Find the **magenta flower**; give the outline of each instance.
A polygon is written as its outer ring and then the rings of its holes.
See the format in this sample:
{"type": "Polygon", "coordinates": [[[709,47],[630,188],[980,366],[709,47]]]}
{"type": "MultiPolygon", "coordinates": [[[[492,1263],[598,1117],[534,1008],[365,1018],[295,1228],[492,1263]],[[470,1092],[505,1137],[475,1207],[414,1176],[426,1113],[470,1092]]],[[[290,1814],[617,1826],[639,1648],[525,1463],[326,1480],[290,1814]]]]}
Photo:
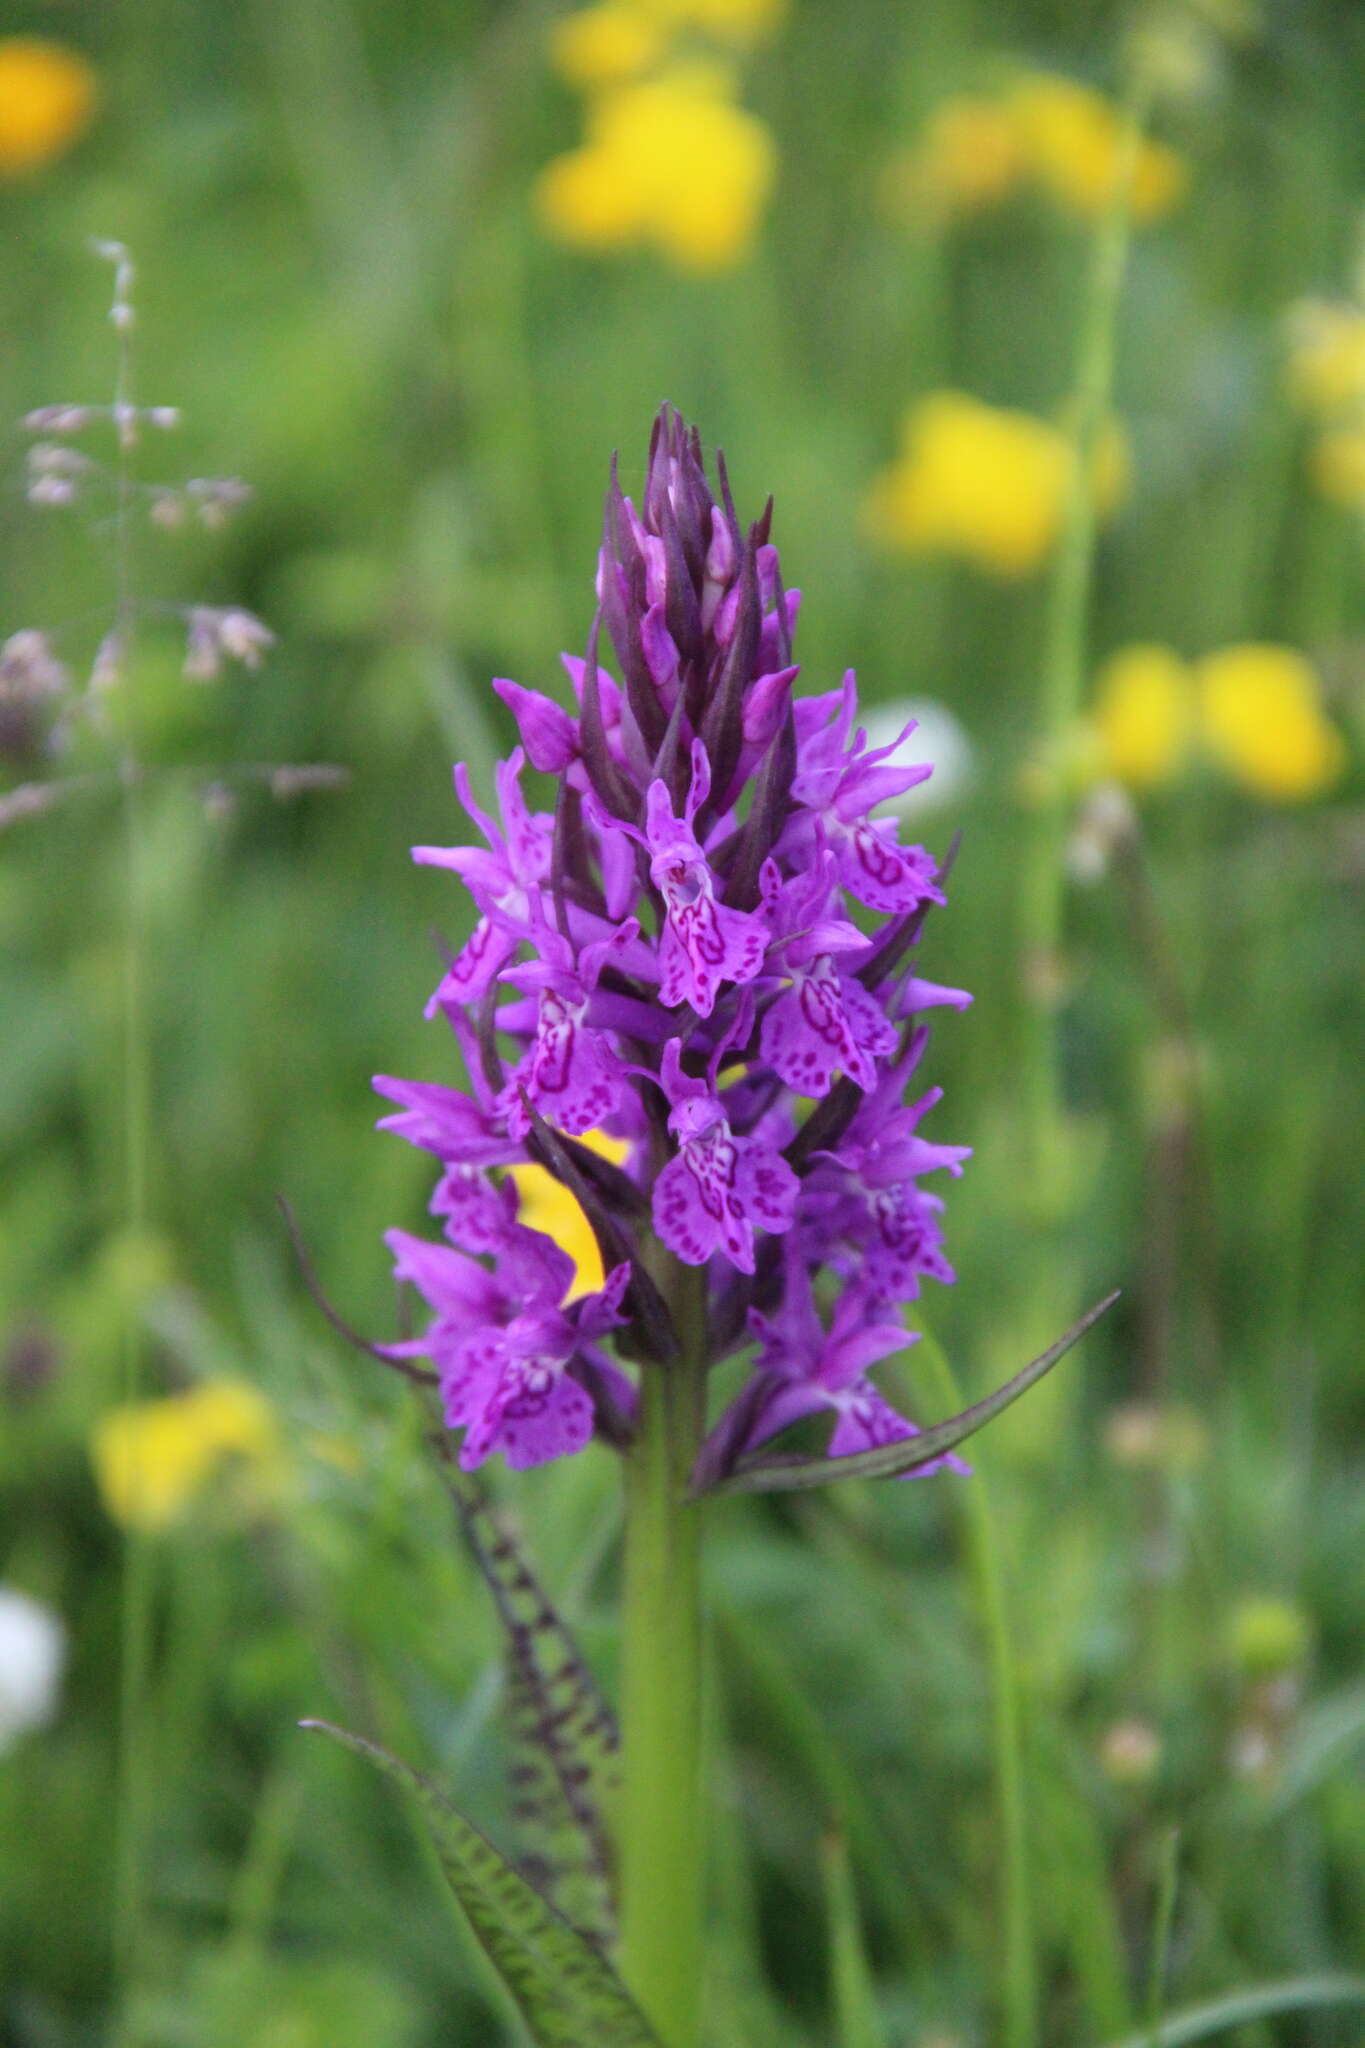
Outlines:
{"type": "Polygon", "coordinates": [[[464,1060],[465,1087],[379,1079],[397,1108],[382,1124],[435,1156],[442,1170],[432,1203],[445,1243],[390,1232],[396,1272],[430,1304],[429,1328],[390,1352],[430,1360],[466,1467],[496,1452],[518,1467],[630,1436],[635,1387],[607,1347],[644,1373],[666,1371],[680,1341],[657,1277],[670,1260],[702,1274],[709,1362],[748,1350],[749,1379],[711,1428],[697,1474],[718,1479],[792,1423],[827,1413],[833,1456],[914,1435],[869,1375],[908,1341],[899,1312],[927,1278],[952,1280],[941,1238],[942,1201],[921,1180],[960,1171],[967,1152],[920,1134],[939,1091],[904,1100],[928,1042],[922,1012],[971,1000],[910,972],[922,922],[944,898],[940,865],[877,810],[930,772],[867,746],[851,674],[825,696],[796,699],[792,642],[800,594],[784,590],[768,512],[746,531],[737,521],[722,464],[719,500],[707,482],[698,439],[668,410],[657,423],[639,507],[611,480],[597,579],[598,610],[583,659],[566,656],[571,702],[497,681],[522,743],[497,772],[498,820],[477,808],[461,765],[455,790],[487,845],[415,851],[461,876],[477,919],[432,999],[464,1060]],[[600,1247],[605,1285],[570,1302],[573,1262],[554,1240],[526,1227],[507,1166],[544,1167],[583,1207],[600,1247]],[[522,792],[526,773],[549,778],[539,799],[522,792]]]}

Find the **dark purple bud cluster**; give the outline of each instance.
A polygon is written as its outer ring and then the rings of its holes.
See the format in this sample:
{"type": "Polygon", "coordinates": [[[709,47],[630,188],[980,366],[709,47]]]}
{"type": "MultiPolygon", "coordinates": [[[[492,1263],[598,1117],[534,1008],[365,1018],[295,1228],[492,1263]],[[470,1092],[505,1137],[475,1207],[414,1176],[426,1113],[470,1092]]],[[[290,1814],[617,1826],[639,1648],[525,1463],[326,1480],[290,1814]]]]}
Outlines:
{"type": "Polygon", "coordinates": [[[383,1124],[438,1157],[441,1246],[391,1232],[399,1276],[419,1287],[435,1314],[424,1337],[394,1350],[431,1358],[466,1467],[499,1450],[518,1467],[629,1435],[635,1388],[604,1345],[643,1371],[667,1371],[678,1350],[661,1252],[706,1273],[707,1361],[753,1347],[751,1379],[710,1431],[698,1478],[723,1478],[745,1454],[804,1416],[832,1410],[834,1455],[914,1435],[870,1381],[869,1367],[909,1342],[899,1312],[927,1276],[952,1281],[940,1238],[941,1200],[919,1184],[933,1170],[959,1174],[966,1150],[927,1141],[918,1129],[938,1090],[905,1100],[928,1037],[920,1013],[971,998],[917,978],[908,964],[926,912],[944,900],[936,862],[876,811],[931,772],[899,763],[903,741],[872,751],[857,724],[853,674],[831,693],[795,699],[792,647],[800,593],[784,589],[768,509],[744,530],[719,459],[719,501],[706,478],[698,435],[667,409],[656,425],[639,509],[611,478],[597,581],[598,607],[583,660],[564,656],[576,708],[502,680],[494,685],[516,721],[522,744],[497,771],[497,818],[478,808],[462,765],[455,788],[487,846],[415,849],[416,859],[457,871],[475,901],[479,920],[431,999],[465,1054],[466,1090],[381,1077],[375,1085],[400,1106],[383,1124]],[[574,1299],[572,1259],[520,1219],[511,1166],[540,1164],[582,1204],[601,1250],[606,1285],[574,1299]],[[521,786],[526,765],[558,782],[552,811],[532,810],[521,786]],[[834,1276],[837,1307],[822,1312],[821,1274],[834,1276]]]}

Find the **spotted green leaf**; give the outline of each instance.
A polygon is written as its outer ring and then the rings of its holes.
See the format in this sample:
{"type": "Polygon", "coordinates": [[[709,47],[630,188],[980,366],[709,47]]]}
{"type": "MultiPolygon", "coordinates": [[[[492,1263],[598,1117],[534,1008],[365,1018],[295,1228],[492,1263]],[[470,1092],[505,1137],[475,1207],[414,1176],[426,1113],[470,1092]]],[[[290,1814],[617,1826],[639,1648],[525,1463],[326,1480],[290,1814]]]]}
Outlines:
{"type": "Polygon", "coordinates": [[[328,1736],[362,1756],[418,1798],[445,1875],[476,1936],[517,2005],[538,2048],[661,2048],[658,2039],[600,1951],[556,1912],[506,1859],[426,1778],[376,1744],[327,1722],[309,1719],[300,1725],[328,1736]]]}

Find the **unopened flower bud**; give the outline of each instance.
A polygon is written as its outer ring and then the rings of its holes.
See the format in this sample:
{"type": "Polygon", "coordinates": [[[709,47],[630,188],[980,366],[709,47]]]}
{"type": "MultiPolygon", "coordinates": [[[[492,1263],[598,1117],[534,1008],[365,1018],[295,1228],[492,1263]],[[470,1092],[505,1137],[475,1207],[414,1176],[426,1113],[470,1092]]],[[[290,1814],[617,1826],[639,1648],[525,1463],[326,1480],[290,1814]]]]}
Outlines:
{"type": "Polygon", "coordinates": [[[1099,1756],[1102,1769],[1112,1783],[1127,1788],[1146,1786],[1155,1777],[1161,1761],[1161,1742],[1156,1730],[1145,1720],[1130,1718],[1114,1723],[1105,1733],[1100,1743],[1099,1756]]]}
{"type": "Polygon", "coordinates": [[[1112,1410],[1104,1427],[1103,1445],[1114,1464],[1131,1469],[1160,1471],[1183,1477],[1197,1468],[1207,1451],[1207,1433],[1198,1414],[1181,1404],[1129,1403],[1112,1410]]]}
{"type": "Polygon", "coordinates": [[[1236,1776],[1246,1778],[1263,1778],[1269,1774],[1276,1760],[1275,1746],[1271,1730],[1259,1722],[1251,1721],[1240,1725],[1234,1733],[1228,1759],[1230,1768],[1236,1776]]]}
{"type": "Polygon", "coordinates": [[[1261,1680],[1277,1678],[1302,1666],[1311,1650],[1314,1632],[1311,1618],[1293,1602],[1272,1596],[1251,1596],[1237,1603],[1227,1627],[1227,1648],[1232,1663],[1249,1678],[1261,1680]]]}
{"type": "Polygon", "coordinates": [[[1067,868],[1073,879],[1085,885],[1103,880],[1118,848],[1133,837],[1136,827],[1136,815],[1131,800],[1120,784],[1105,780],[1090,790],[1080,808],[1066,852],[1067,868]]]}

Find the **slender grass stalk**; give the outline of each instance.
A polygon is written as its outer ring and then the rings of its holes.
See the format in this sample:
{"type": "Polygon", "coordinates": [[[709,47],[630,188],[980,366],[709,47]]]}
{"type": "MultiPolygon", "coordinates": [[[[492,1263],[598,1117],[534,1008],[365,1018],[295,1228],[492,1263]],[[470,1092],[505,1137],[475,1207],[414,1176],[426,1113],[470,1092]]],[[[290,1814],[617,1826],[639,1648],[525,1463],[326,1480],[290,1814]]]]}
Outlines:
{"type": "MultiPolygon", "coordinates": [[[[148,1213],[150,1138],[150,1053],[147,1023],[140,761],[133,670],[136,617],[132,454],[136,440],[132,363],[132,263],[119,244],[99,244],[96,251],[116,266],[111,319],[117,340],[113,413],[116,453],[114,540],[114,632],[120,691],[119,759],[123,900],[122,993],[123,1204],[126,1227],[135,1238],[145,1229],[148,1213]]],[[[120,2009],[120,2040],[131,2043],[134,2037],[129,2011],[135,1988],[142,1929],[144,1837],[151,1779],[145,1722],[151,1635],[151,1555],[148,1536],[134,1511],[125,1530],[121,1600],[117,1801],[114,1864],[113,1937],[120,2009]]],[[[137,1303],[125,1308],[121,1350],[120,1401],[129,1405],[138,1399],[142,1383],[143,1337],[137,1303]]]]}
{"type": "Polygon", "coordinates": [[[1163,2017],[1170,1945],[1178,1878],[1180,1835],[1178,1828],[1171,1828],[1161,1842],[1157,1898],[1147,1992],[1145,2016],[1150,2035],[1151,2048],[1161,2048],[1163,2017]]]}
{"type": "MultiPolygon", "coordinates": [[[[1008,1622],[1003,1569],[988,1489],[979,1471],[960,1493],[975,1601],[986,1647],[990,1672],[995,1783],[1000,1838],[999,1909],[1002,1930],[1001,1979],[1002,2048],[1036,2048],[1038,1997],[1025,1804],[1019,1680],[1008,1622]]],[[[917,1316],[920,1339],[916,1352],[937,1382],[938,1395],[953,1413],[963,1405],[963,1396],[945,1352],[917,1316]]]]}
{"type": "Polygon", "coordinates": [[[1096,237],[1079,338],[1071,426],[1072,459],[1048,607],[1040,681],[1038,742],[1048,770],[1024,851],[1019,908],[1023,984],[1025,1150],[1031,1184],[1044,1218],[1054,1216],[1065,1198],[1055,1017],[1065,885],[1064,859],[1069,800],[1060,768],[1065,743],[1081,709],[1086,661],[1087,628],[1095,549],[1094,465],[1111,400],[1119,311],[1131,230],[1131,187],[1149,96],[1145,83],[1137,79],[1127,97],[1113,190],[1096,237]]]}
{"type": "Polygon", "coordinates": [[[623,1664],[621,1691],[624,1754],[620,1844],[623,1976],[668,2048],[697,2048],[700,2040],[703,1926],[702,1634],[700,1600],[700,1511],[683,1497],[700,1442],[704,1415],[705,1268],[685,1269],[671,1259],[667,1285],[683,1351],[674,1365],[643,1374],[638,1435],[627,1462],[623,1664]]]}
{"type": "Polygon", "coordinates": [[[886,2038],[878,2013],[874,1983],[864,1941],[846,1838],[837,1826],[827,1831],[820,1854],[825,1897],[827,1942],[830,1959],[834,2036],[839,2048],[886,2048],[886,2038]]]}

